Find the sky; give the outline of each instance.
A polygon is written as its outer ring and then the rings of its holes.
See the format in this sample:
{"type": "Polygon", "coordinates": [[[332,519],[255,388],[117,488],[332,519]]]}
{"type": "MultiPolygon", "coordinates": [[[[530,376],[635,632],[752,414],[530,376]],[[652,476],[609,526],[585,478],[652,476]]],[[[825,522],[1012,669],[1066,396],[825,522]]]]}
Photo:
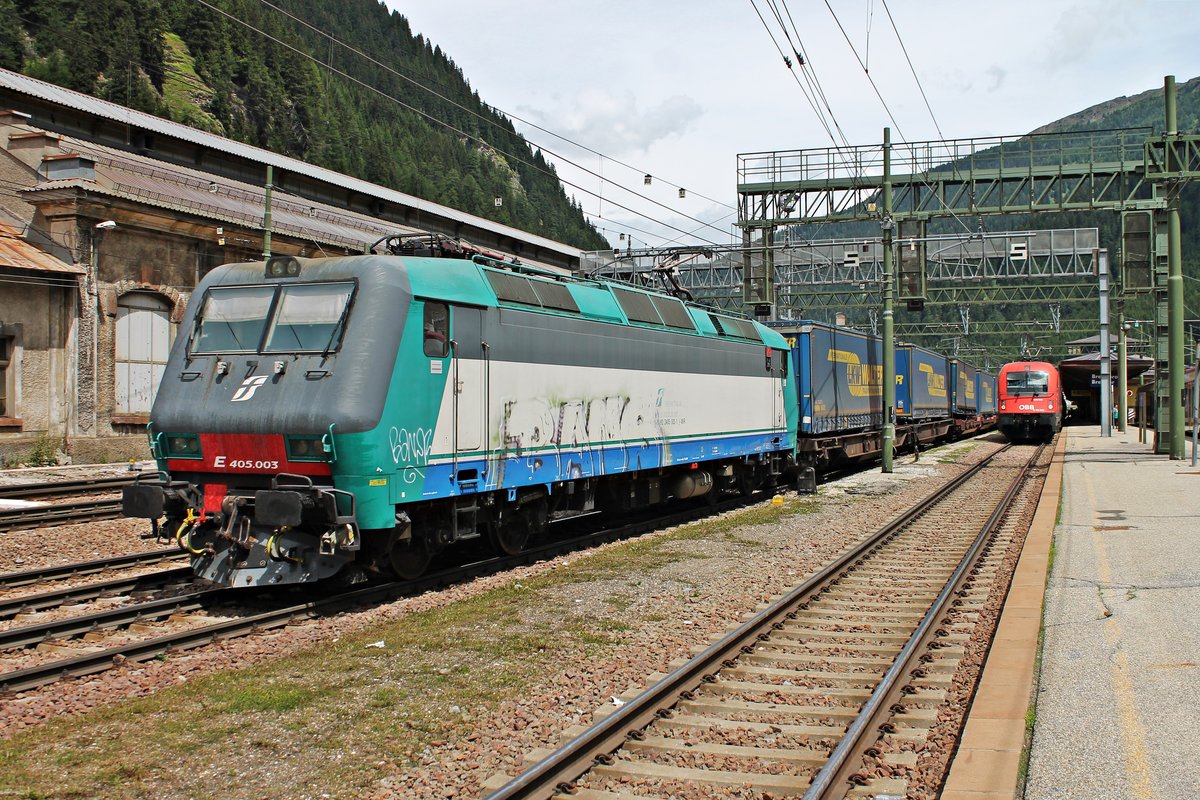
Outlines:
{"type": "Polygon", "coordinates": [[[885,0],[746,0],[583,0],[484,2],[477,0],[385,0],[386,5],[407,17],[412,28],[443,48],[485,102],[513,117],[518,129],[555,164],[568,192],[611,243],[644,247],[666,243],[732,242],[739,153],[830,147],[835,143],[799,87],[805,81],[791,51],[797,40],[842,132],[851,145],[879,144],[888,125],[894,142],[1021,134],[1106,100],[1162,87],[1164,75],[1174,74],[1180,84],[1200,73],[1200,3],[1194,0],[885,0]],[[788,21],[792,46],[771,14],[773,7],[788,21]],[[790,71],[774,42],[792,59],[790,71]]]}

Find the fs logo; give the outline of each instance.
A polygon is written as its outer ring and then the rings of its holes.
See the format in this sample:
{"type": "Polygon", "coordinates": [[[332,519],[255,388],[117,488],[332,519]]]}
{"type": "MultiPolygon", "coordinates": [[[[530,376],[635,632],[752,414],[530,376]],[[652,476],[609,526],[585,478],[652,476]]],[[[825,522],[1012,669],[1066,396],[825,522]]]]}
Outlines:
{"type": "Polygon", "coordinates": [[[236,391],[231,399],[231,402],[237,402],[249,400],[253,397],[258,388],[267,381],[269,376],[253,376],[246,379],[236,391]]]}

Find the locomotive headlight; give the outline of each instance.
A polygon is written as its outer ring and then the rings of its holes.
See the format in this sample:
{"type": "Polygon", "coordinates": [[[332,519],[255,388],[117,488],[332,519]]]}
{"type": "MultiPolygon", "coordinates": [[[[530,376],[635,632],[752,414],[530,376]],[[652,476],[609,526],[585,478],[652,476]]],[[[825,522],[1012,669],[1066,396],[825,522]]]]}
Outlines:
{"type": "Polygon", "coordinates": [[[289,436],[286,441],[288,458],[293,461],[323,461],[327,459],[322,443],[322,438],[319,434],[314,436],[289,436]]]}
{"type": "Polygon", "coordinates": [[[301,264],[296,258],[289,256],[276,256],[267,261],[265,267],[265,277],[270,278],[298,277],[301,271],[301,264]]]}
{"type": "Polygon", "coordinates": [[[200,441],[197,434],[167,434],[166,439],[167,457],[199,459],[201,455],[200,441]]]}

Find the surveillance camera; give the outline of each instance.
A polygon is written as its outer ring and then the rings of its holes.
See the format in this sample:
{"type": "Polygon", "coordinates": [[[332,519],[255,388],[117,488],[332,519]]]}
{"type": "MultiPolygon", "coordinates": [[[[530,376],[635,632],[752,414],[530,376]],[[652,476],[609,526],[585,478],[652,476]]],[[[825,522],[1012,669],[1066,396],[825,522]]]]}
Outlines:
{"type": "Polygon", "coordinates": [[[99,223],[94,226],[97,230],[109,230],[113,229],[117,227],[117,223],[111,220],[107,220],[99,223]]]}

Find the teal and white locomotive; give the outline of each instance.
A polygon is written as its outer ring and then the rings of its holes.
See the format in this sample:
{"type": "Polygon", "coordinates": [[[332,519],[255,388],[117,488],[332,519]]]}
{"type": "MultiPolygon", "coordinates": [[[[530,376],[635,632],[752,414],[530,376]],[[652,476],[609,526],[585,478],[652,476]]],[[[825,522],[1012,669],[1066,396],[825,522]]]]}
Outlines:
{"type": "Polygon", "coordinates": [[[553,519],[733,491],[749,492],[785,473],[794,463],[798,405],[784,337],[755,322],[640,287],[561,275],[478,254],[449,259],[434,239],[421,255],[373,255],[312,259],[287,257],[218,267],[203,279],[192,297],[152,408],[150,438],[160,475],[125,489],[125,515],[153,519],[191,553],[195,574],[224,585],[247,586],[312,582],[347,574],[419,575],[435,554],[458,541],[484,537],[501,553],[517,553],[553,519]]]}

